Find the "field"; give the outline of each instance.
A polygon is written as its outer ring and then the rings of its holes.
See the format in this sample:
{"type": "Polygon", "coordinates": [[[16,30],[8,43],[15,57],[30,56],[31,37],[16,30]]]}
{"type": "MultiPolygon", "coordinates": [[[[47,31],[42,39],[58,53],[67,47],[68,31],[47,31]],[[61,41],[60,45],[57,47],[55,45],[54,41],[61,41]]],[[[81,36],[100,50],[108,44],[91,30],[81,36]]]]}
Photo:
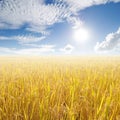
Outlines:
{"type": "Polygon", "coordinates": [[[69,57],[71,56],[66,57],[62,57],[58,56],[59,57],[0,57],[0,120],[120,120],[120,57],[115,56],[113,57],[107,56],[109,57],[69,57]]]}

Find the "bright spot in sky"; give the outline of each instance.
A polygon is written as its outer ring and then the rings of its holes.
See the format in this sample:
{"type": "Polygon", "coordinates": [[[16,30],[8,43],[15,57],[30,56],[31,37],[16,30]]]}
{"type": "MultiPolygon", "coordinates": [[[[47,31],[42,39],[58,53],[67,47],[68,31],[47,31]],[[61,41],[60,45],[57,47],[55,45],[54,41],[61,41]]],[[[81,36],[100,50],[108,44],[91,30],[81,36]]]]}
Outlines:
{"type": "Polygon", "coordinates": [[[74,35],[73,36],[76,41],[84,43],[82,42],[84,42],[88,41],[90,37],[89,32],[86,28],[78,28],[80,29],[76,29],[74,32],[74,35]]]}

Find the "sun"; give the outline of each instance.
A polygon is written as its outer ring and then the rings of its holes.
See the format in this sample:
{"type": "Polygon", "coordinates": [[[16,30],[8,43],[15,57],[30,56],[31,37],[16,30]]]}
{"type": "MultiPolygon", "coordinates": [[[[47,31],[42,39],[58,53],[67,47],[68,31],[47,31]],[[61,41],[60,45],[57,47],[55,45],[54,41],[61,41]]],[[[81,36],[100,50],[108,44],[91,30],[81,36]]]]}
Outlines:
{"type": "Polygon", "coordinates": [[[76,41],[81,42],[85,42],[89,40],[90,36],[89,31],[85,28],[78,28],[80,29],[76,29],[74,32],[73,36],[76,41]]]}

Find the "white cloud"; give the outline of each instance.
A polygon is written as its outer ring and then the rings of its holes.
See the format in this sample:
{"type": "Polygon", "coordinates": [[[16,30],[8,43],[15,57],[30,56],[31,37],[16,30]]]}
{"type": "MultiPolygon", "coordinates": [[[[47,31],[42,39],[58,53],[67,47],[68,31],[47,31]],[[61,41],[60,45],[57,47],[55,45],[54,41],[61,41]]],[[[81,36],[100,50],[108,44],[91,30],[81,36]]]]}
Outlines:
{"type": "Polygon", "coordinates": [[[4,21],[4,25],[6,22],[9,28],[10,26],[10,28],[14,26],[19,27],[25,23],[28,23],[29,25],[29,29],[26,30],[33,30],[37,29],[37,31],[42,32],[43,32],[43,28],[41,31],[42,26],[44,29],[44,27],[52,25],[57,22],[60,22],[61,20],[69,15],[69,13],[70,12],[66,11],[65,7],[60,4],[57,4],[45,5],[43,0],[8,0],[2,0],[0,3],[0,20],[2,24],[4,21]],[[35,27],[38,26],[37,28],[35,27]]]}
{"type": "Polygon", "coordinates": [[[80,10],[94,5],[105,4],[111,2],[120,2],[120,0],[83,0],[85,1],[79,0],[64,0],[62,1],[66,1],[70,7],[70,9],[72,12],[76,12],[80,11],[80,10]]]}
{"type": "Polygon", "coordinates": [[[65,53],[66,54],[71,54],[74,49],[75,48],[71,45],[69,44],[68,43],[65,47],[60,49],[60,51],[65,53]]]}
{"type": "Polygon", "coordinates": [[[31,43],[40,41],[45,39],[45,36],[40,37],[32,36],[33,35],[26,36],[22,35],[24,36],[16,36],[13,38],[17,40],[21,43],[31,43]]]}
{"type": "Polygon", "coordinates": [[[37,33],[41,33],[41,34],[46,36],[50,34],[50,31],[46,29],[48,28],[45,26],[38,26],[32,25],[28,27],[27,26],[26,30],[32,32],[37,33]]]}
{"type": "Polygon", "coordinates": [[[0,22],[0,29],[5,29],[9,26],[5,24],[3,24],[5,23],[0,22]]]}
{"type": "Polygon", "coordinates": [[[1,47],[0,48],[0,53],[12,53],[12,51],[16,50],[13,48],[9,49],[11,48],[1,47]]]}
{"type": "Polygon", "coordinates": [[[0,54],[6,54],[19,55],[41,55],[42,53],[46,54],[44,53],[53,53],[55,51],[54,47],[49,47],[51,46],[43,45],[45,46],[41,46],[40,48],[30,48],[26,49],[28,48],[22,49],[10,48],[0,47],[0,54]]]}
{"type": "Polygon", "coordinates": [[[49,45],[51,44],[45,45],[35,44],[31,43],[33,44],[29,43],[27,43],[22,45],[35,48],[51,48],[51,49],[55,47],[55,45],[49,45]]]}
{"type": "Polygon", "coordinates": [[[82,21],[77,17],[73,16],[69,16],[71,17],[68,17],[67,21],[72,24],[73,28],[72,26],[73,29],[78,29],[79,28],[83,25],[83,21],[82,21]]]}
{"type": "Polygon", "coordinates": [[[95,47],[95,50],[98,51],[107,51],[112,50],[117,48],[117,50],[119,46],[120,48],[120,28],[116,31],[118,32],[111,33],[107,35],[104,41],[100,43],[98,42],[95,47]]]}
{"type": "Polygon", "coordinates": [[[0,40],[11,40],[11,38],[4,36],[0,36],[0,40]]]}
{"type": "MultiPolygon", "coordinates": [[[[120,2],[120,0],[54,0],[52,4],[45,4],[45,0],[0,0],[0,29],[18,29],[22,27],[23,25],[27,24],[25,28],[25,30],[32,32],[36,32],[41,34],[44,36],[40,37],[35,37],[30,35],[28,36],[22,35],[24,36],[19,36],[8,37],[10,38],[5,37],[4,40],[6,39],[8,40],[12,39],[16,40],[15,39],[20,43],[30,43],[39,41],[45,39],[45,35],[46,36],[50,34],[49,28],[56,23],[66,21],[72,24],[75,29],[81,26],[83,23],[78,17],[78,11],[94,5],[104,4],[110,2],[120,2]]],[[[0,39],[1,41],[1,37],[2,37],[1,35],[0,39]]]]}
{"type": "Polygon", "coordinates": [[[44,36],[38,37],[31,35],[21,35],[23,36],[19,35],[18,36],[14,36],[8,37],[4,36],[0,36],[0,40],[17,40],[20,44],[31,43],[40,41],[45,39],[47,37],[44,36]]]}
{"type": "Polygon", "coordinates": [[[56,23],[64,20],[71,19],[71,17],[76,16],[77,16],[77,12],[80,11],[80,10],[93,5],[104,4],[108,2],[119,2],[120,0],[83,0],[85,1],[79,0],[53,0],[55,1],[51,4],[45,4],[45,0],[1,0],[0,3],[0,28],[7,28],[7,27],[11,29],[12,28],[18,28],[27,23],[28,25],[26,29],[27,30],[36,32],[36,31],[44,34],[47,28],[56,23]]]}

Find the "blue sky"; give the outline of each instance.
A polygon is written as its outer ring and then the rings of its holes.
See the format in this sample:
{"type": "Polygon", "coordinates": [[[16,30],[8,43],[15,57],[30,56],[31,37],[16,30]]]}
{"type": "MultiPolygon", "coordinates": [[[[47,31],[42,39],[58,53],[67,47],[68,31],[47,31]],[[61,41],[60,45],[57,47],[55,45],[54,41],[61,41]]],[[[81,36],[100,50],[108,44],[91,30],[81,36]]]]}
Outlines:
{"type": "Polygon", "coordinates": [[[12,54],[17,55],[55,55],[68,54],[81,55],[86,54],[84,55],[91,54],[119,54],[120,48],[120,12],[119,14],[120,8],[120,0],[84,0],[84,2],[81,0],[20,0],[22,1],[16,0],[0,0],[0,55],[8,55],[12,54]]]}

